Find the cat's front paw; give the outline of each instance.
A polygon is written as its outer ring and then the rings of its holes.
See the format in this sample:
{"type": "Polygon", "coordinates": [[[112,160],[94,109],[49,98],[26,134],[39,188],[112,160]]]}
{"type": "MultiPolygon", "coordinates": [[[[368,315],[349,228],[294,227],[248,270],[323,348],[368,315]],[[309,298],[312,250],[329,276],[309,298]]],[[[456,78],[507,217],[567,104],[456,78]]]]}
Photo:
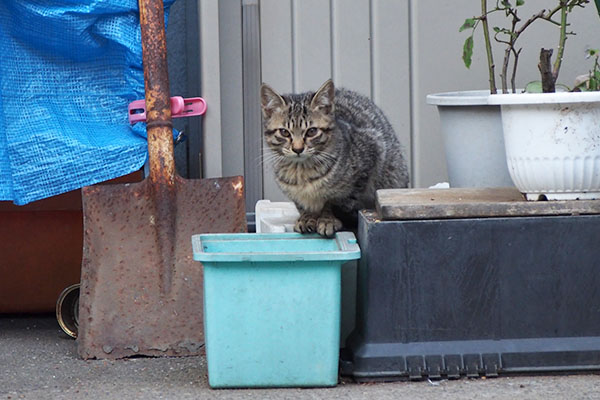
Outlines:
{"type": "Polygon", "coordinates": [[[317,219],[317,232],[322,236],[326,237],[330,237],[334,236],[335,232],[342,230],[342,222],[338,219],[333,216],[323,216],[317,219]]]}
{"type": "Polygon", "coordinates": [[[294,227],[294,231],[300,233],[312,233],[317,231],[317,226],[318,216],[313,214],[302,214],[297,221],[294,227]]]}

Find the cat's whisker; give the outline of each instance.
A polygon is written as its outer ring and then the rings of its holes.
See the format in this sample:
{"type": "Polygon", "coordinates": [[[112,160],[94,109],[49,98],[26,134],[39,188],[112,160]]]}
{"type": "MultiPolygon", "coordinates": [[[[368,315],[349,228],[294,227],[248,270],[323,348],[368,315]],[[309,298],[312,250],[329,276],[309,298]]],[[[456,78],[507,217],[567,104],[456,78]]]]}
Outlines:
{"type": "Polygon", "coordinates": [[[256,162],[257,162],[262,166],[266,164],[272,164],[277,165],[282,161],[283,157],[283,156],[273,152],[266,152],[256,157],[256,162]]]}
{"type": "Polygon", "coordinates": [[[266,163],[272,162],[273,161],[275,157],[270,155],[266,156],[267,155],[263,155],[256,158],[255,160],[258,164],[262,166],[263,165],[266,163]]]}
{"type": "Polygon", "coordinates": [[[324,155],[324,156],[332,158],[332,159],[336,159],[337,156],[335,154],[324,151],[320,151],[320,154],[324,155]]]}
{"type": "Polygon", "coordinates": [[[314,158],[321,166],[326,167],[336,162],[338,158],[334,155],[323,151],[318,151],[314,158]]]}
{"type": "Polygon", "coordinates": [[[324,153],[323,156],[324,159],[334,162],[337,162],[338,158],[336,155],[327,153],[324,153]]]}
{"type": "Polygon", "coordinates": [[[270,158],[260,156],[256,158],[255,161],[259,166],[262,166],[269,162],[270,162],[270,158]]]}

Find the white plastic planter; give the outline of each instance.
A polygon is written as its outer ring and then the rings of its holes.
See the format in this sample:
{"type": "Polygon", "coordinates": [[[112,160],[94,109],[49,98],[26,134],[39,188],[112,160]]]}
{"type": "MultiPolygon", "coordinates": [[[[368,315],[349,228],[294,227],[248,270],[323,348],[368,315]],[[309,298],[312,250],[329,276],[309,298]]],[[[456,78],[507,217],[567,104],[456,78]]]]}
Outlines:
{"type": "Polygon", "coordinates": [[[432,94],[427,96],[427,103],[437,106],[440,118],[442,135],[444,142],[450,187],[510,187],[514,186],[507,168],[504,141],[502,130],[500,107],[496,105],[488,105],[489,90],[477,90],[432,94]]]}
{"type": "Polygon", "coordinates": [[[500,94],[490,96],[489,103],[501,106],[503,127],[507,161],[509,172],[517,188],[531,200],[545,199],[552,200],[592,199],[600,198],[600,92],[589,92],[573,93],[552,93],[500,94]]]}

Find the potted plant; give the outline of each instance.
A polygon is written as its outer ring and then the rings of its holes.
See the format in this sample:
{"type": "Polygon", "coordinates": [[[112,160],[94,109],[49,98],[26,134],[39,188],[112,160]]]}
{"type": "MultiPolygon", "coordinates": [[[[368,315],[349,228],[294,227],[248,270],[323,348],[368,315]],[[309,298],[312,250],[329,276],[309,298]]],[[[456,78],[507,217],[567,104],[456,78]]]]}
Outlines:
{"type": "MultiPolygon", "coordinates": [[[[475,32],[481,25],[486,45],[489,76],[489,90],[461,91],[431,94],[427,96],[427,103],[437,106],[439,112],[449,178],[451,187],[499,187],[514,186],[507,165],[500,106],[489,104],[488,99],[490,95],[497,93],[494,62],[492,52],[488,15],[496,13],[506,13],[512,6],[508,1],[496,1],[496,6],[489,10],[487,0],[481,0],[481,15],[466,19],[458,31],[470,30],[471,34],[466,39],[463,48],[463,60],[466,67],[470,68],[472,59],[474,36],[475,32]]],[[[505,31],[501,28],[493,27],[497,34],[505,31]]],[[[520,6],[524,3],[520,0],[516,3],[520,6]]]]}
{"type": "MultiPolygon", "coordinates": [[[[505,13],[513,6],[507,1],[496,1],[496,7],[488,11],[487,0],[481,0],[481,15],[477,17],[467,18],[458,31],[470,30],[471,34],[467,38],[463,47],[463,60],[466,67],[470,68],[472,59],[474,36],[476,29],[482,26],[486,45],[489,76],[489,90],[461,91],[431,94],[427,96],[427,103],[437,106],[440,117],[442,135],[444,140],[448,174],[451,187],[493,187],[514,186],[508,170],[505,154],[505,148],[501,118],[501,109],[499,105],[491,105],[488,101],[489,96],[497,92],[488,16],[493,13],[505,13]]],[[[501,28],[495,27],[497,35],[505,31],[501,28]]],[[[507,74],[504,72],[502,81],[504,88],[507,74]]],[[[509,65],[505,61],[503,71],[509,65]]],[[[524,4],[519,0],[517,6],[524,4]]],[[[518,30],[513,25],[513,31],[518,30]]]]}
{"type": "MultiPolygon", "coordinates": [[[[584,7],[590,0],[557,0],[554,8],[542,10],[523,23],[519,24],[518,9],[525,1],[521,0],[514,2],[504,0],[500,3],[511,23],[511,28],[494,28],[496,40],[505,44],[505,55],[500,76],[502,80],[502,93],[494,93],[494,68],[490,41],[486,39],[491,94],[487,103],[501,106],[503,131],[508,169],[515,186],[530,200],[546,199],[551,200],[591,199],[600,198],[600,92],[588,89],[597,89],[599,73],[597,58],[585,84],[579,83],[572,89],[563,86],[556,91],[558,78],[568,35],[573,34],[569,30],[568,16],[574,9],[584,7]],[[528,85],[526,93],[517,93],[514,83],[520,49],[515,44],[525,29],[537,20],[544,20],[557,25],[559,32],[556,58],[552,61],[553,49],[541,49],[539,67],[542,81],[528,85]],[[508,64],[512,62],[511,88],[508,90],[508,64]]],[[[469,59],[472,41],[468,38],[464,47],[465,58],[469,59]]],[[[484,36],[488,36],[489,28],[483,24],[484,36]]],[[[476,27],[471,21],[467,20],[464,25],[476,27]]]]}
{"type": "MultiPolygon", "coordinates": [[[[554,8],[542,9],[526,20],[522,20],[518,14],[525,0],[496,0],[494,7],[488,7],[488,0],[481,0],[481,15],[466,19],[458,31],[471,31],[463,46],[463,60],[466,67],[470,67],[473,50],[473,36],[478,29],[482,30],[487,56],[489,89],[485,91],[442,93],[428,96],[427,102],[438,106],[444,137],[451,186],[507,186],[514,181],[518,188],[531,199],[544,198],[554,199],[585,198],[596,198],[592,188],[596,179],[587,172],[581,172],[581,165],[594,165],[589,159],[595,155],[584,155],[585,161],[580,161],[581,155],[577,155],[572,166],[562,166],[568,170],[551,172],[555,176],[560,175],[563,183],[550,185],[545,181],[537,183],[535,187],[523,186],[525,181],[538,180],[541,171],[550,172],[548,163],[540,165],[538,169],[523,174],[517,164],[524,165],[524,157],[505,156],[505,149],[522,146],[506,136],[499,110],[503,110],[504,125],[516,126],[518,133],[524,125],[505,122],[509,115],[515,115],[509,109],[521,108],[504,102],[527,102],[535,96],[524,97],[516,94],[515,79],[521,49],[519,45],[525,31],[540,20],[559,27],[559,42],[556,60],[551,64],[552,50],[543,50],[541,54],[547,60],[540,63],[543,80],[547,86],[546,91],[554,91],[563,56],[567,36],[573,33],[569,31],[568,15],[575,9],[585,7],[590,0],[555,0],[554,8]],[[499,80],[496,79],[496,67],[492,43],[504,46],[504,56],[499,69],[499,80]],[[489,18],[491,14],[502,14],[508,22],[507,26],[494,26],[490,28],[489,18]],[[575,177],[567,177],[569,168],[588,183],[569,182],[575,177]],[[470,175],[475,172],[481,175],[476,181],[470,175]],[[487,120],[486,127],[480,126],[484,116],[487,120]],[[510,183],[497,184],[507,178],[510,183]],[[462,179],[452,177],[458,172],[462,179]],[[505,164],[499,166],[498,159],[505,164]],[[497,82],[501,84],[498,91],[497,82]]],[[[558,98],[565,96],[577,102],[595,103],[597,94],[593,93],[565,94],[557,93],[558,98]]],[[[584,82],[576,84],[576,90],[595,89],[599,86],[593,75],[599,74],[597,64],[584,82]]],[[[527,91],[542,91],[541,81],[527,85],[527,91]]],[[[533,144],[531,149],[536,151],[535,160],[541,157],[539,151],[546,146],[533,144]]],[[[584,147],[589,140],[580,137],[575,141],[584,147]]],[[[549,116],[540,116],[541,120],[549,123],[549,116]]],[[[541,122],[533,122],[533,126],[542,126],[541,122]]],[[[544,94],[545,102],[552,97],[544,94]]],[[[535,154],[524,149],[525,154],[535,154]]],[[[518,134],[518,138],[523,139],[523,134],[518,134]]],[[[582,135],[584,131],[576,130],[582,135]]],[[[572,149],[573,145],[565,145],[572,149]]],[[[596,0],[597,7],[600,0],[596,0]]]]}

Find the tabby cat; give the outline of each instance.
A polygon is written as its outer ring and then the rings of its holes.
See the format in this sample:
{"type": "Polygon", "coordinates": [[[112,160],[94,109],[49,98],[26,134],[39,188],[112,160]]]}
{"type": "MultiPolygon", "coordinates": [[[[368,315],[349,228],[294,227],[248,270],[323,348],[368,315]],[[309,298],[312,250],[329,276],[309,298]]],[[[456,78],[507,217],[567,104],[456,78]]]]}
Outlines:
{"type": "Polygon", "coordinates": [[[335,88],[332,80],[327,80],[318,91],[299,94],[280,95],[264,83],[261,88],[261,99],[265,140],[273,153],[275,178],[280,188],[295,204],[300,212],[300,216],[295,225],[294,230],[301,233],[316,232],[323,236],[329,237],[344,227],[340,219],[356,222],[358,209],[374,208],[376,189],[408,187],[409,178],[400,143],[392,127],[383,113],[369,98],[349,90],[335,88]]]}

